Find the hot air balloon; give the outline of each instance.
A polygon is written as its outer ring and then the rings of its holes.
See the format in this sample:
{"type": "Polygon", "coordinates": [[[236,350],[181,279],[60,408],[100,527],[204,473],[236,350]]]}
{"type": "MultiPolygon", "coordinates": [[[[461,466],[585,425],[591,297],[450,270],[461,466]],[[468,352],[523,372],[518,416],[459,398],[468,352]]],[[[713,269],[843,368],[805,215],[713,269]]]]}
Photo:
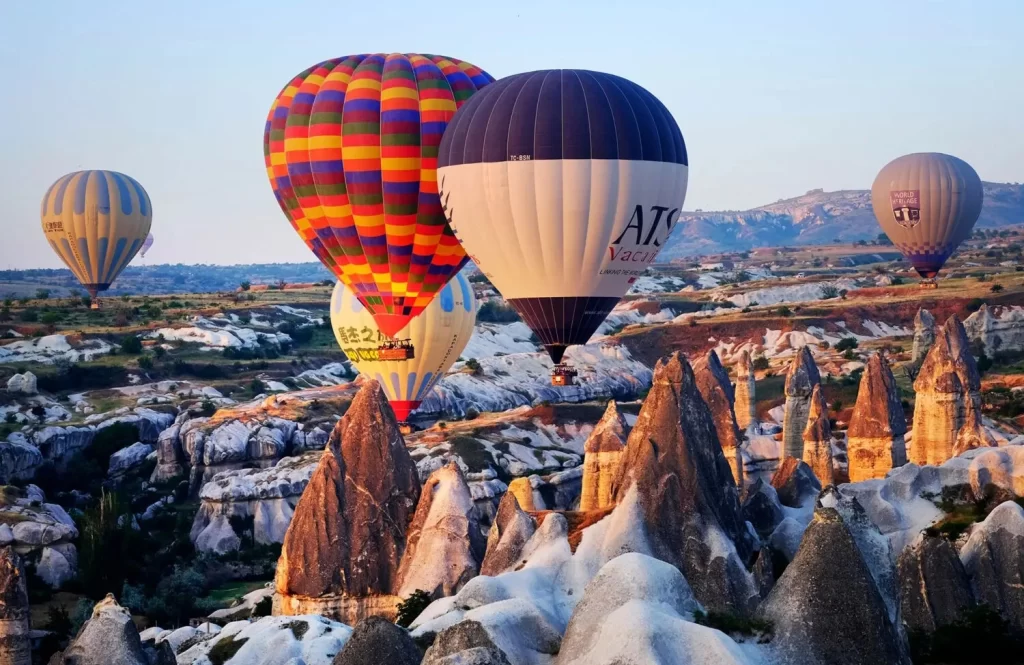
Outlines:
{"type": "Polygon", "coordinates": [[[685,198],[688,168],[686,149],[680,129],[664,105],[643,87],[615,75],[581,70],[547,70],[514,75],[490,85],[467,102],[453,118],[441,143],[438,166],[442,203],[452,229],[472,259],[541,340],[555,364],[553,385],[573,384],[576,371],[561,362],[567,346],[586,343],[618,301],[656,257],[676,222],[685,198]]]}
{"type": "Polygon", "coordinates": [[[884,232],[926,281],[921,285],[935,287],[933,279],[961,242],[968,237],[981,212],[983,197],[982,183],[974,169],[960,158],[940,153],[917,153],[898,157],[881,170],[873,183],[871,197],[875,215],[884,232]]]}
{"type": "MultiPolygon", "coordinates": [[[[468,63],[444,56],[408,54],[362,54],[324,61],[296,76],[274,100],[265,126],[264,147],[268,176],[283,212],[312,251],[362,302],[386,337],[393,338],[427,307],[436,294],[466,262],[465,253],[449,229],[437,194],[436,171],[437,149],[446,126],[457,109],[479,89],[493,81],[491,75],[468,63]]],[[[411,355],[413,345],[405,344],[389,351],[411,355]]]]}
{"type": "Polygon", "coordinates": [[[152,233],[150,233],[144,242],[140,251],[141,255],[144,259],[148,251],[152,246],[154,242],[154,237],[152,233]]]}
{"type": "Polygon", "coordinates": [[[91,170],[75,172],[64,176],[51,185],[43,200],[41,210],[42,228],[51,246],[93,298],[93,309],[98,307],[97,294],[106,290],[140,249],[151,228],[152,208],[148,194],[137,181],[130,177],[114,171],[91,170]]]}
{"type": "Polygon", "coordinates": [[[350,360],[362,374],[380,382],[399,421],[405,423],[431,389],[459,357],[472,335],[475,321],[476,302],[471,285],[463,274],[457,274],[427,306],[420,315],[412,319],[399,333],[410,340],[418,348],[414,358],[384,360],[380,344],[387,339],[377,325],[374,317],[348,287],[341,282],[337,283],[331,299],[331,321],[337,341],[350,360]]]}

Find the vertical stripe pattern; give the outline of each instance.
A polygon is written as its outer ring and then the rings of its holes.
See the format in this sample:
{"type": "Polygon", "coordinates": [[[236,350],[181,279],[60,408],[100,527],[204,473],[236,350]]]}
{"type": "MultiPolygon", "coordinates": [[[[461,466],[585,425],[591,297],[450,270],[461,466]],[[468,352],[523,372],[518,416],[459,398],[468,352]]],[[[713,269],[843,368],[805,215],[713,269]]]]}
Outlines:
{"type": "Polygon", "coordinates": [[[441,288],[466,262],[466,256],[447,224],[438,194],[436,171],[440,140],[455,111],[476,92],[494,79],[472,64],[443,56],[408,54],[359,54],[325,61],[299,74],[276,96],[265,125],[264,152],[268,178],[285,216],[314,253],[371,311],[385,335],[393,336],[427,306],[441,288]]]}

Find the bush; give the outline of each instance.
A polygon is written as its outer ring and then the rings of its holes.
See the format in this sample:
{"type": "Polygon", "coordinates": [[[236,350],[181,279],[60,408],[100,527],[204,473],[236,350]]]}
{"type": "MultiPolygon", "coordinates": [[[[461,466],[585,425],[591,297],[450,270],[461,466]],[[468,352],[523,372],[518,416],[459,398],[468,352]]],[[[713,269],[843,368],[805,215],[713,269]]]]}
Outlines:
{"type": "Polygon", "coordinates": [[[19,319],[23,322],[37,322],[39,318],[38,313],[35,309],[29,308],[21,311],[19,315],[19,319]]]}
{"type": "Polygon", "coordinates": [[[1019,655],[1024,648],[1024,638],[1012,631],[1009,622],[985,604],[965,609],[956,622],[939,627],[934,633],[928,634],[921,631],[910,631],[909,637],[912,660],[917,665],[935,663],[967,665],[981,663],[996,665],[1007,665],[1020,662],[1019,655]]]}
{"type": "Polygon", "coordinates": [[[985,302],[980,298],[974,298],[970,300],[966,306],[966,308],[969,312],[973,312],[978,311],[985,302]]]}
{"type": "Polygon", "coordinates": [[[777,309],[777,313],[779,316],[788,317],[792,315],[792,312],[788,306],[782,306],[777,309]]]}
{"type": "Polygon", "coordinates": [[[770,365],[769,361],[764,355],[758,356],[753,360],[753,368],[756,370],[765,370],[769,369],[770,365]]]}
{"type": "Polygon", "coordinates": [[[835,350],[841,352],[857,348],[858,342],[854,337],[844,337],[834,345],[835,350]]]}
{"type": "Polygon", "coordinates": [[[152,370],[154,366],[154,363],[151,357],[147,355],[143,355],[139,357],[138,362],[140,368],[146,371],[152,370]]]}
{"type": "Polygon", "coordinates": [[[977,368],[980,374],[986,373],[993,366],[993,362],[983,351],[977,360],[977,368]]]}
{"type": "Polygon", "coordinates": [[[411,624],[432,602],[430,595],[425,591],[417,589],[406,599],[398,604],[398,615],[396,621],[398,625],[408,629],[411,624]]]}
{"type": "Polygon", "coordinates": [[[142,352],[142,341],[138,336],[132,335],[126,335],[122,340],[120,345],[123,352],[130,354],[138,354],[142,352]]]}
{"type": "Polygon", "coordinates": [[[216,413],[217,409],[216,405],[209,400],[205,400],[201,403],[199,412],[201,416],[206,417],[212,417],[216,413]]]}
{"type": "Polygon", "coordinates": [[[470,358],[464,363],[467,369],[471,370],[474,375],[479,374],[482,370],[481,366],[478,361],[474,358],[470,358]]]}
{"type": "Polygon", "coordinates": [[[50,290],[46,289],[38,289],[36,292],[36,299],[45,300],[50,297],[50,290]]]}
{"type": "Polygon", "coordinates": [[[64,318],[60,312],[52,311],[49,312],[45,312],[40,318],[40,322],[47,325],[54,325],[60,322],[64,318]]]}
{"type": "Polygon", "coordinates": [[[481,305],[477,313],[477,320],[481,322],[498,323],[509,323],[521,320],[519,316],[514,309],[495,300],[488,300],[481,305]]]}
{"type": "Polygon", "coordinates": [[[1000,284],[994,284],[990,287],[990,291],[993,293],[999,293],[1003,291],[1004,290],[1004,286],[1000,284]]]}
{"type": "Polygon", "coordinates": [[[266,390],[265,384],[258,378],[254,378],[251,382],[249,386],[250,391],[253,395],[257,395],[265,392],[266,390]]]}
{"type": "Polygon", "coordinates": [[[163,346],[158,346],[153,347],[154,354],[158,360],[164,358],[167,352],[163,346]]]}
{"type": "Polygon", "coordinates": [[[839,289],[833,285],[826,285],[821,288],[821,299],[831,299],[839,297],[839,289]]]}
{"type": "Polygon", "coordinates": [[[249,291],[251,287],[251,282],[247,280],[244,280],[240,282],[240,288],[244,291],[249,291]]]}

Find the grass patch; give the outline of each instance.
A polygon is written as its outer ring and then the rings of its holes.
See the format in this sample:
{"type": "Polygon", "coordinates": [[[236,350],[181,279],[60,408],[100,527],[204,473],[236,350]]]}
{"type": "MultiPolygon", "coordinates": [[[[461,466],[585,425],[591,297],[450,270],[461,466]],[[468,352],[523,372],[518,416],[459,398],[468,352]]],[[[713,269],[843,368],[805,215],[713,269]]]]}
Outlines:
{"type": "Polygon", "coordinates": [[[1008,665],[1022,662],[1021,654],[1024,649],[1024,639],[1012,631],[1008,622],[985,604],[966,609],[956,622],[939,627],[934,633],[928,634],[921,631],[910,631],[909,638],[912,659],[915,664],[975,665],[981,663],[996,665],[1008,665]]]}
{"type": "Polygon", "coordinates": [[[222,604],[226,607],[236,600],[249,593],[265,586],[265,581],[232,581],[218,587],[210,590],[206,598],[209,602],[222,604]]]}
{"type": "Polygon", "coordinates": [[[223,665],[229,660],[237,654],[237,653],[248,640],[248,638],[243,638],[235,641],[234,636],[230,636],[218,640],[207,655],[208,660],[214,665],[223,665]]]}

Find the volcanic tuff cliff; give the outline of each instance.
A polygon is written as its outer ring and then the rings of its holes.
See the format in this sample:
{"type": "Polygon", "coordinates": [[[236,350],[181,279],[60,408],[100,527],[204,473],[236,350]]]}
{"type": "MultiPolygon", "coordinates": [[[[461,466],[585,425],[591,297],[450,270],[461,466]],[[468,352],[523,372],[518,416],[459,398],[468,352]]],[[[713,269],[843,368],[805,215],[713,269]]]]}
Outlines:
{"type": "MultiPolygon", "coordinates": [[[[673,232],[657,258],[664,261],[687,256],[768,246],[822,244],[839,241],[874,240],[882,231],[873,214],[869,190],[847,190],[828,192],[818,189],[796,197],[744,211],[693,211],[680,214],[673,232]]],[[[999,227],[1019,223],[1024,217],[1024,184],[983,183],[985,198],[977,228],[999,227]]]]}

